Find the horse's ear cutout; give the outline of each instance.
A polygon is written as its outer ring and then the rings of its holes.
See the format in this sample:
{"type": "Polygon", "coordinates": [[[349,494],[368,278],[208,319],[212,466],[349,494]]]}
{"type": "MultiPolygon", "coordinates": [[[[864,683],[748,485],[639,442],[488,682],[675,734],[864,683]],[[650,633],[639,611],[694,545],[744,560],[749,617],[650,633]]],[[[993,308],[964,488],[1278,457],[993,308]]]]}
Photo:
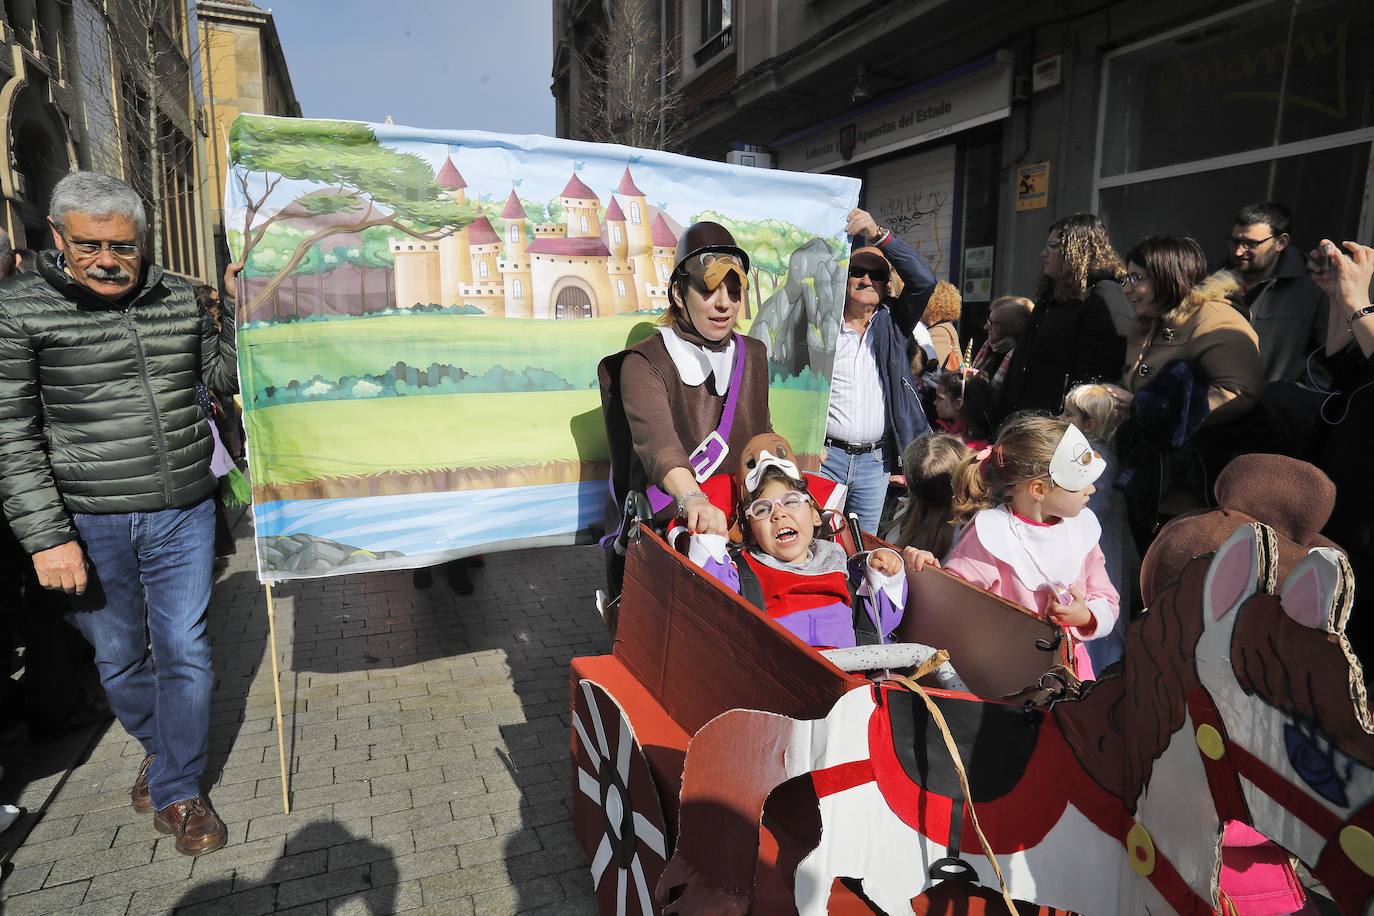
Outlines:
{"type": "Polygon", "coordinates": [[[1293,570],[1285,582],[1280,596],[1284,611],[1291,619],[1304,626],[1333,634],[1341,632],[1353,594],[1349,580],[1349,566],[1340,552],[1329,548],[1314,548],[1293,570]]]}
{"type": "Polygon", "coordinates": [[[1258,530],[1261,526],[1246,524],[1236,529],[1215,552],[1206,577],[1204,587],[1204,599],[1208,619],[1218,620],[1234,610],[1264,584],[1261,579],[1263,533],[1258,530]]]}

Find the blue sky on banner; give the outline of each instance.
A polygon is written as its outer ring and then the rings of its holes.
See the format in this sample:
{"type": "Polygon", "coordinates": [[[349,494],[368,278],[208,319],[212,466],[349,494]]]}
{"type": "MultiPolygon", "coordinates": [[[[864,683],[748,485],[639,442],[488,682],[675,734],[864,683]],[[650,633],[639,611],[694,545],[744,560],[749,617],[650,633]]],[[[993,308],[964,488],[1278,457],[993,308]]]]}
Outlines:
{"type": "MultiPolygon", "coordinates": [[[[469,199],[482,200],[498,211],[513,187],[521,198],[542,202],[558,196],[574,172],[606,205],[616,190],[627,165],[649,204],[662,208],[683,225],[703,210],[717,210],[739,220],[781,219],[822,237],[838,238],[843,236],[843,217],[836,217],[856,201],[859,183],[856,179],[742,167],[655,151],[529,135],[506,135],[475,131],[446,131],[372,124],[381,144],[424,158],[436,173],[449,154],[468,186],[469,199]]],[[[257,214],[260,221],[295,198],[323,187],[315,182],[286,180],[277,187],[270,205],[257,214]]],[[[243,202],[236,180],[229,180],[229,194],[232,225],[241,220],[243,202]]]]}

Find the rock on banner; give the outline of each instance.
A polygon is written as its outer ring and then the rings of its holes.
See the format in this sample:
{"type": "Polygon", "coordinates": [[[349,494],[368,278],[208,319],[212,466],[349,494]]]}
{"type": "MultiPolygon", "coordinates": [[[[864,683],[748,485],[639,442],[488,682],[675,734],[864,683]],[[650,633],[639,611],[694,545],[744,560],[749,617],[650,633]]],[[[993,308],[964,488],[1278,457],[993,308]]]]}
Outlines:
{"type": "Polygon", "coordinates": [[[822,445],[833,353],[842,309],[848,251],[843,226],[860,188],[854,179],[738,167],[649,150],[528,136],[413,129],[355,122],[240,116],[231,129],[226,221],[230,250],[245,263],[237,305],[239,355],[260,579],[279,580],[428,565],[476,553],[586,541],[601,524],[606,506],[608,462],[596,374],[598,359],[648,335],[663,311],[678,235],[693,221],[710,218],[728,226],[753,261],[740,329],[769,344],[773,426],[815,463],[822,445]]]}

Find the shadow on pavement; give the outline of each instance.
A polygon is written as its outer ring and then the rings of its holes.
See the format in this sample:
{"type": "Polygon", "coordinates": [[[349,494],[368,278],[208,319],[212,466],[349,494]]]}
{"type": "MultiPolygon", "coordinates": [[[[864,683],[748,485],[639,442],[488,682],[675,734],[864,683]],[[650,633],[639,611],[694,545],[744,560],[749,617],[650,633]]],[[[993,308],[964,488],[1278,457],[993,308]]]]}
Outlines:
{"type": "Polygon", "coordinates": [[[317,850],[319,855],[337,855],[346,850],[349,866],[302,877],[298,872],[300,854],[278,858],[263,877],[245,881],[233,870],[225,877],[197,885],[174,904],[172,910],[177,916],[229,912],[271,912],[329,900],[330,909],[356,902],[366,912],[379,915],[394,913],[397,893],[398,871],[391,853],[384,847],[367,839],[357,837],[341,825],[333,822],[313,822],[289,838],[290,848],[317,850]]]}

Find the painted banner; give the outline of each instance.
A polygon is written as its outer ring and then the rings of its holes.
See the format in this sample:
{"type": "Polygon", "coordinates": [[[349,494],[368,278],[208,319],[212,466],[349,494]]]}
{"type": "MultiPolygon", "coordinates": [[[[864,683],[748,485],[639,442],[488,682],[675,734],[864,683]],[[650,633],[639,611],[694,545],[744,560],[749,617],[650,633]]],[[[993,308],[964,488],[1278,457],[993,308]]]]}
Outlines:
{"type": "Polygon", "coordinates": [[[845,218],[858,201],[858,180],[733,166],[654,151],[539,137],[244,115],[231,128],[226,227],[233,257],[245,261],[237,312],[240,369],[260,578],[276,580],[426,566],[476,553],[589,541],[605,518],[608,463],[596,371],[600,359],[650,334],[664,311],[678,236],[690,223],[708,218],[725,224],[751,258],[750,283],[739,326],[768,344],[773,426],[815,463],[820,452],[846,278],[845,218]]]}

